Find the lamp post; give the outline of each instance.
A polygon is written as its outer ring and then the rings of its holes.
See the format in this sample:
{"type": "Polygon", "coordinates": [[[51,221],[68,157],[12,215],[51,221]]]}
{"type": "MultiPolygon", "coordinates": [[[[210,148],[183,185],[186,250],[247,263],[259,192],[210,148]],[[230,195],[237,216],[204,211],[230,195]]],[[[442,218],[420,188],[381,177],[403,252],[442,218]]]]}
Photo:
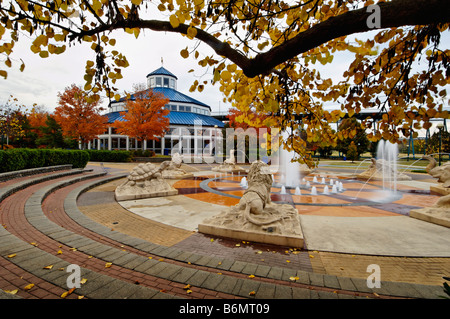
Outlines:
{"type": "Polygon", "coordinates": [[[437,127],[439,130],[439,165],[441,165],[441,153],[442,137],[442,131],[444,127],[443,123],[439,123],[438,122],[437,127]]]}

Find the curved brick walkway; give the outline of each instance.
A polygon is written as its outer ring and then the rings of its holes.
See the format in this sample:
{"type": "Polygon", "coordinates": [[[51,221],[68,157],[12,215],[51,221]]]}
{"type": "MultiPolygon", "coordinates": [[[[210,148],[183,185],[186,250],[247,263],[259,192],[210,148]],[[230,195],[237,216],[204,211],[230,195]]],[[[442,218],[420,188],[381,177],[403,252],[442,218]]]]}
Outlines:
{"type": "Polygon", "coordinates": [[[337,276],[314,271],[314,259],[309,256],[315,252],[297,251],[276,251],[272,248],[255,246],[242,247],[241,253],[234,256],[220,254],[219,248],[227,244],[225,240],[213,239],[180,232],[180,241],[173,240],[171,245],[163,245],[161,240],[157,243],[118,230],[89,218],[77,205],[77,198],[88,189],[110,182],[124,176],[119,174],[105,175],[100,171],[61,170],[57,172],[37,174],[0,183],[0,298],[60,298],[63,293],[68,291],[67,280],[69,275],[66,271],[69,265],[75,264],[80,267],[83,283],[65,298],[218,298],[222,299],[243,298],[279,298],[283,299],[314,298],[435,298],[442,293],[442,288],[438,286],[382,281],[381,288],[368,288],[365,279],[337,276]],[[265,263],[258,263],[259,254],[264,256],[265,263]],[[241,258],[245,255],[251,255],[245,261],[241,258]],[[292,261],[286,262],[287,254],[292,261]],[[209,242],[209,250],[204,247],[209,242]]]}

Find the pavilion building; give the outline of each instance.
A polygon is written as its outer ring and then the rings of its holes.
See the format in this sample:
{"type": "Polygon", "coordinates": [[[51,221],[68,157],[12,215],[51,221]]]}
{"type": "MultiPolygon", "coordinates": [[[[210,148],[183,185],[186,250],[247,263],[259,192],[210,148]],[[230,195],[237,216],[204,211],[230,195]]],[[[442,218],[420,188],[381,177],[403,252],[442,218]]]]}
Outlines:
{"type": "MultiPolygon", "coordinates": [[[[124,135],[118,134],[113,126],[109,126],[108,131],[101,135],[95,140],[89,144],[87,148],[96,149],[119,150],[152,150],[157,154],[166,155],[170,155],[173,151],[185,154],[200,155],[204,154],[212,155],[214,146],[215,137],[221,135],[221,129],[225,124],[211,116],[211,107],[187,95],[177,91],[177,84],[178,78],[162,66],[146,76],[147,80],[147,87],[155,92],[162,93],[170,102],[164,106],[170,111],[167,116],[169,119],[169,128],[165,135],[159,137],[159,140],[146,140],[142,142],[124,135]]],[[[118,101],[112,101],[109,106],[109,112],[105,115],[108,119],[108,123],[111,124],[118,120],[123,120],[121,113],[125,111],[126,102],[126,98],[122,98],[118,101]]]]}

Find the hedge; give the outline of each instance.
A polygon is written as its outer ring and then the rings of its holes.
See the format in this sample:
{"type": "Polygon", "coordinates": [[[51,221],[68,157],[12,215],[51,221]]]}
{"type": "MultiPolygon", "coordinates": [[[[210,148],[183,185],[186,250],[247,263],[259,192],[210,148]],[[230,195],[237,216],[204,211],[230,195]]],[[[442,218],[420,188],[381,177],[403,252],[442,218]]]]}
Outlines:
{"type": "Polygon", "coordinates": [[[132,153],[130,151],[106,150],[87,150],[87,153],[88,151],[90,157],[90,161],[103,162],[131,162],[132,153]]]}
{"type": "Polygon", "coordinates": [[[19,148],[21,149],[0,150],[0,172],[6,172],[39,167],[53,166],[57,165],[72,164],[72,168],[84,168],[89,160],[89,154],[87,151],[77,150],[44,149],[31,149],[19,148]]]}

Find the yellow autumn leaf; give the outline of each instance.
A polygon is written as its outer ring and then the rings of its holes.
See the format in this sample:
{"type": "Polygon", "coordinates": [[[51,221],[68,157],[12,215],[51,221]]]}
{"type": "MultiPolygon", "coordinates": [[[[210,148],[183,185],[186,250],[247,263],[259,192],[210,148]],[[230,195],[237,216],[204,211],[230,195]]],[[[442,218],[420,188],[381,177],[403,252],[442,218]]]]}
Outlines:
{"type": "Polygon", "coordinates": [[[170,16],[169,21],[171,25],[173,28],[177,28],[179,26],[180,22],[176,15],[175,16],[174,14],[170,16]]]}
{"type": "Polygon", "coordinates": [[[224,70],[220,75],[223,81],[227,82],[230,81],[232,75],[230,74],[232,73],[227,70],[224,70]]]}
{"type": "Polygon", "coordinates": [[[64,292],[63,295],[62,293],[60,297],[63,298],[65,298],[72,293],[74,293],[72,292],[76,289],[74,288],[69,289],[71,290],[64,292]]]}
{"type": "Polygon", "coordinates": [[[188,294],[192,293],[192,290],[188,289],[189,290],[186,290],[187,295],[188,294]]]}
{"type": "Polygon", "coordinates": [[[186,59],[187,58],[189,57],[189,53],[187,49],[188,48],[181,50],[180,53],[181,56],[186,59]]]}
{"type": "Polygon", "coordinates": [[[197,34],[197,30],[195,28],[191,27],[189,27],[187,31],[187,37],[190,39],[194,39],[197,34]]]}
{"type": "Polygon", "coordinates": [[[290,260],[286,260],[287,264],[288,263],[292,262],[290,260]]]}
{"type": "Polygon", "coordinates": [[[43,269],[51,270],[53,267],[53,265],[50,265],[43,267],[43,269]]]}
{"type": "Polygon", "coordinates": [[[63,251],[59,250],[57,252],[58,255],[62,254],[62,252],[63,251]]]}
{"type": "Polygon", "coordinates": [[[6,290],[3,291],[6,292],[6,293],[14,295],[17,294],[18,290],[19,289],[14,289],[16,290],[10,290],[12,291],[6,290]]]}
{"type": "Polygon", "coordinates": [[[250,297],[251,296],[253,296],[257,293],[254,291],[253,291],[249,292],[250,297]]]}
{"type": "Polygon", "coordinates": [[[189,289],[192,287],[190,286],[192,285],[188,284],[182,288],[185,290],[189,289]]]}
{"type": "Polygon", "coordinates": [[[109,268],[113,265],[112,264],[111,262],[107,262],[105,265],[105,268],[109,268]]]}
{"type": "Polygon", "coordinates": [[[33,288],[35,285],[31,283],[31,284],[28,285],[23,288],[23,289],[27,291],[33,288]]]}
{"type": "Polygon", "coordinates": [[[80,281],[80,284],[84,284],[88,281],[87,280],[86,278],[82,278],[80,281]]]}
{"type": "Polygon", "coordinates": [[[78,296],[78,299],[84,299],[84,295],[80,296],[78,296]]]}
{"type": "Polygon", "coordinates": [[[14,254],[11,254],[6,257],[11,258],[12,258],[16,256],[15,252],[14,254]]]}
{"type": "Polygon", "coordinates": [[[299,279],[299,277],[297,276],[293,277],[295,276],[292,276],[288,278],[292,281],[295,281],[299,279]]]}
{"type": "Polygon", "coordinates": [[[248,278],[252,278],[256,277],[252,274],[253,275],[249,275],[248,278]]]}
{"type": "Polygon", "coordinates": [[[310,258],[314,258],[314,256],[313,255],[309,255],[310,258]]]}
{"type": "Polygon", "coordinates": [[[212,242],[215,240],[212,238],[209,240],[212,242]]]}

